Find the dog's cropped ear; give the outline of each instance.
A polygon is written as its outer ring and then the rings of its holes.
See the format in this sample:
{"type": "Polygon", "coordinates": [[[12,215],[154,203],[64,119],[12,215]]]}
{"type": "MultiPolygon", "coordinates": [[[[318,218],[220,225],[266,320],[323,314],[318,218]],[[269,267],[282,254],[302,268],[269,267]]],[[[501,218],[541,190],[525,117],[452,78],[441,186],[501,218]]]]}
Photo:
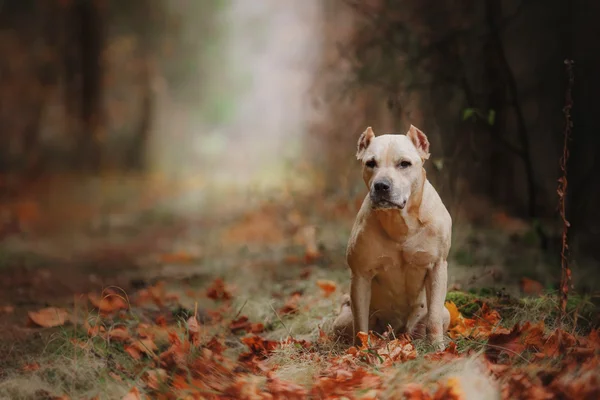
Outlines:
{"type": "Polygon", "coordinates": [[[357,146],[357,151],[356,155],[357,159],[361,159],[365,151],[368,147],[371,141],[375,136],[375,135],[371,127],[368,127],[361,135],[358,141],[357,146]]]}
{"type": "Polygon", "coordinates": [[[429,150],[429,142],[426,135],[419,129],[412,125],[411,125],[407,133],[407,135],[417,149],[422,160],[428,160],[430,155],[429,150]]]}

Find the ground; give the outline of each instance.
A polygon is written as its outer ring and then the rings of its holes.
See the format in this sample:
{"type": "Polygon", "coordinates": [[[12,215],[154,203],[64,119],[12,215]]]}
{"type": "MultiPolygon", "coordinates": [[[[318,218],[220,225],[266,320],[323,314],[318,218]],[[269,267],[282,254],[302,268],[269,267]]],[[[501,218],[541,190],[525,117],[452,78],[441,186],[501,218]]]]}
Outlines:
{"type": "Polygon", "coordinates": [[[334,341],[329,333],[350,279],[344,258],[345,246],[360,196],[355,199],[301,197],[289,194],[270,201],[259,201],[253,209],[191,214],[184,218],[151,208],[125,217],[93,221],[75,236],[40,238],[25,234],[7,237],[1,247],[0,336],[0,399],[80,399],[313,398],[491,399],[496,398],[599,398],[600,337],[596,328],[598,314],[593,295],[572,296],[564,322],[558,320],[558,305],[552,290],[531,279],[503,288],[489,284],[481,270],[459,264],[466,257],[481,257],[482,251],[456,251],[450,264],[452,285],[446,305],[453,315],[445,352],[437,353],[425,343],[405,337],[362,335],[362,345],[352,349],[334,341]]]}

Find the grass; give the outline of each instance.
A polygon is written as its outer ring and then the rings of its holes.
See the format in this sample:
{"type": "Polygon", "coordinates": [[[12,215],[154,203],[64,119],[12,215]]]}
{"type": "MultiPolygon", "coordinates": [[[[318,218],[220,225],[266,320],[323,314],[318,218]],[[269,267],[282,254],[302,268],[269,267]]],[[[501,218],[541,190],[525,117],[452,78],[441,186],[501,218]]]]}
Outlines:
{"type": "Polygon", "coordinates": [[[60,396],[66,393],[73,398],[91,398],[99,394],[106,398],[120,398],[126,393],[135,379],[118,373],[117,365],[126,370],[132,367],[131,358],[118,345],[94,338],[88,338],[86,332],[73,328],[60,328],[48,335],[45,349],[38,355],[32,355],[21,361],[26,365],[39,364],[39,369],[26,373],[21,369],[16,369],[9,373],[0,384],[0,399],[32,399],[56,396],[60,396]],[[71,345],[75,340],[84,342],[85,348],[71,345]]]}

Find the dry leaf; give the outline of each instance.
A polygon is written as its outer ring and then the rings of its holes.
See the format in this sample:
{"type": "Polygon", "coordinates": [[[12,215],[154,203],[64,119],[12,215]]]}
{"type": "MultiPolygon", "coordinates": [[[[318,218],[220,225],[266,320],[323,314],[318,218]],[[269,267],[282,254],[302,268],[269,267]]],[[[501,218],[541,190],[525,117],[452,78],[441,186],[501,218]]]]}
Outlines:
{"type": "Polygon", "coordinates": [[[460,318],[462,318],[462,316],[457,307],[453,302],[445,302],[445,306],[448,311],[449,311],[450,317],[450,325],[449,323],[450,328],[454,327],[455,326],[459,323],[460,318]]]}
{"type": "Polygon", "coordinates": [[[296,313],[298,310],[298,304],[301,297],[302,296],[298,293],[294,293],[279,310],[278,309],[279,314],[284,315],[296,313]]]}
{"type": "Polygon", "coordinates": [[[324,297],[328,298],[331,294],[335,292],[337,286],[335,282],[330,280],[317,280],[316,284],[318,285],[323,292],[324,297]]]}
{"type": "Polygon", "coordinates": [[[10,305],[5,305],[0,308],[0,312],[7,314],[12,314],[14,311],[14,306],[10,305]]]}
{"type": "Polygon", "coordinates": [[[122,326],[112,327],[107,333],[107,336],[110,340],[118,342],[125,342],[129,340],[131,336],[126,327],[122,326]]]}
{"type": "Polygon", "coordinates": [[[192,262],[196,258],[192,255],[184,252],[177,252],[173,253],[162,254],[160,258],[163,263],[174,264],[186,264],[192,262]]]}
{"type": "Polygon", "coordinates": [[[465,398],[464,394],[460,386],[459,380],[455,378],[449,378],[444,385],[440,385],[440,386],[433,396],[433,400],[461,400],[465,398]]]}
{"type": "Polygon", "coordinates": [[[97,308],[101,313],[110,313],[124,309],[128,309],[129,307],[125,298],[120,294],[115,293],[110,291],[106,291],[101,298],[91,292],[88,297],[93,306],[97,308]]]}
{"type": "Polygon", "coordinates": [[[41,327],[49,328],[50,327],[62,326],[69,320],[69,316],[67,311],[63,309],[54,307],[50,307],[36,311],[32,311],[28,312],[28,316],[32,322],[41,327]]]}
{"type": "Polygon", "coordinates": [[[212,299],[217,300],[228,300],[232,298],[231,294],[227,289],[224,282],[221,278],[216,278],[213,282],[211,286],[207,290],[207,296],[212,299]]]}
{"type": "Polygon", "coordinates": [[[136,387],[134,387],[121,399],[124,400],[142,400],[142,397],[139,391],[136,387]]]}
{"type": "Polygon", "coordinates": [[[168,381],[168,374],[166,370],[159,368],[160,369],[155,369],[147,372],[145,377],[145,381],[148,387],[154,390],[159,390],[160,386],[168,381]]]}
{"type": "Polygon", "coordinates": [[[38,362],[34,362],[24,365],[22,368],[22,370],[26,372],[31,372],[36,371],[40,369],[40,366],[38,362]]]}
{"type": "Polygon", "coordinates": [[[520,279],[520,285],[522,292],[528,295],[542,295],[544,288],[543,286],[540,282],[524,277],[520,279]]]}

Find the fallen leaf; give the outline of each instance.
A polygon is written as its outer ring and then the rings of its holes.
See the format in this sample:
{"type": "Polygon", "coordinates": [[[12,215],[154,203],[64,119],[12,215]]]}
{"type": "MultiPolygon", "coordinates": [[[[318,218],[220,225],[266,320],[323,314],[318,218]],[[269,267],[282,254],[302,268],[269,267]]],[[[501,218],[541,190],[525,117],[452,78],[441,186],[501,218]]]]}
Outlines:
{"type": "Polygon", "coordinates": [[[465,398],[464,394],[460,386],[460,381],[456,378],[449,378],[446,383],[441,385],[435,393],[432,400],[461,400],[465,398]]]}
{"type": "Polygon", "coordinates": [[[260,333],[264,331],[264,325],[261,323],[251,323],[246,316],[241,316],[237,319],[232,321],[229,326],[230,330],[234,333],[241,331],[245,331],[249,333],[256,333],[254,334],[260,333]]]}
{"type": "Polygon", "coordinates": [[[523,277],[520,281],[520,286],[523,293],[529,295],[541,295],[544,289],[543,285],[539,282],[529,278],[523,277]]]}
{"type": "Polygon", "coordinates": [[[357,336],[361,342],[361,344],[357,351],[352,353],[367,363],[373,365],[383,364],[383,366],[388,366],[398,362],[402,362],[416,358],[417,354],[415,349],[410,340],[406,335],[400,337],[392,340],[380,337],[371,332],[368,334],[364,332],[359,332],[357,336]]]}
{"type": "Polygon", "coordinates": [[[250,352],[242,353],[239,357],[240,360],[246,360],[252,358],[252,356],[257,356],[260,358],[264,359],[279,346],[279,342],[274,341],[265,339],[259,336],[255,335],[253,336],[244,337],[240,340],[250,349],[250,352]]]}
{"type": "Polygon", "coordinates": [[[318,285],[323,292],[324,297],[326,298],[330,297],[332,293],[336,291],[337,286],[335,282],[330,280],[317,280],[316,284],[318,285]]]}
{"type": "Polygon", "coordinates": [[[160,258],[163,263],[174,264],[186,264],[191,262],[195,260],[194,256],[188,253],[184,252],[176,252],[170,253],[162,254],[160,258]]]}
{"type": "Polygon", "coordinates": [[[107,336],[110,340],[118,342],[124,342],[128,341],[131,337],[126,327],[122,326],[112,327],[107,333],[107,336]]]}
{"type": "Polygon", "coordinates": [[[311,391],[311,397],[316,398],[330,399],[345,398],[354,398],[357,391],[367,390],[376,396],[378,390],[382,383],[381,377],[373,374],[363,368],[358,368],[351,371],[344,369],[333,369],[325,376],[318,379],[311,391]]]}
{"type": "Polygon", "coordinates": [[[231,399],[254,400],[270,399],[272,398],[271,394],[265,392],[259,387],[260,377],[254,376],[238,375],[234,377],[234,382],[224,391],[224,395],[231,399]]]}
{"type": "Polygon", "coordinates": [[[125,298],[120,294],[111,291],[107,291],[103,293],[102,297],[99,297],[91,292],[88,296],[88,298],[94,307],[96,308],[102,313],[106,314],[121,310],[122,309],[128,309],[129,307],[127,302],[125,298]]]}
{"type": "Polygon", "coordinates": [[[121,399],[124,400],[142,400],[142,397],[139,391],[136,387],[134,387],[121,399]]]}
{"type": "Polygon", "coordinates": [[[0,312],[7,314],[12,314],[14,311],[14,306],[10,305],[6,305],[0,308],[0,312]]]}
{"type": "Polygon", "coordinates": [[[168,374],[166,370],[161,368],[157,369],[151,370],[146,373],[145,378],[146,385],[150,388],[154,390],[158,390],[160,388],[161,384],[165,384],[168,380],[168,374]]]}
{"type": "Polygon", "coordinates": [[[134,360],[141,360],[142,356],[142,352],[135,346],[129,345],[124,347],[124,351],[130,355],[134,360]]]}
{"type": "Polygon", "coordinates": [[[272,373],[267,375],[267,382],[266,386],[268,391],[273,395],[275,399],[304,399],[307,395],[307,391],[303,387],[299,385],[294,383],[281,380],[276,377],[272,373]]]}
{"type": "Polygon", "coordinates": [[[41,327],[49,328],[50,327],[62,326],[69,320],[69,316],[67,311],[63,309],[54,307],[50,307],[36,311],[32,311],[28,312],[28,316],[32,322],[41,327]]]}
{"type": "Polygon", "coordinates": [[[410,383],[405,385],[402,392],[404,399],[409,400],[431,400],[432,396],[426,391],[424,389],[422,385],[417,383],[410,383]]]}
{"type": "Polygon", "coordinates": [[[27,364],[22,367],[22,370],[26,372],[32,372],[36,371],[40,369],[40,366],[38,362],[34,362],[27,364]]]}
{"type": "Polygon", "coordinates": [[[229,326],[230,330],[234,333],[235,333],[241,330],[249,331],[251,325],[248,319],[248,317],[244,316],[240,316],[240,317],[232,321],[229,326]]]}
{"type": "Polygon", "coordinates": [[[154,356],[154,352],[158,350],[158,348],[154,342],[152,338],[140,338],[133,340],[128,348],[133,348],[137,350],[141,354],[146,354],[151,357],[154,356]]]}
{"type": "Polygon", "coordinates": [[[213,282],[211,286],[207,290],[207,296],[214,300],[230,300],[232,297],[230,293],[227,289],[224,282],[221,278],[216,278],[213,282]]]}
{"type": "Polygon", "coordinates": [[[298,304],[301,297],[302,296],[298,293],[294,293],[293,295],[289,297],[285,304],[278,310],[279,314],[283,315],[292,314],[296,313],[298,310],[298,304]]]}
{"type": "Polygon", "coordinates": [[[445,306],[448,311],[449,311],[450,317],[450,325],[449,323],[450,328],[454,327],[455,326],[459,323],[460,318],[462,318],[462,316],[454,302],[445,302],[445,306]]]}

